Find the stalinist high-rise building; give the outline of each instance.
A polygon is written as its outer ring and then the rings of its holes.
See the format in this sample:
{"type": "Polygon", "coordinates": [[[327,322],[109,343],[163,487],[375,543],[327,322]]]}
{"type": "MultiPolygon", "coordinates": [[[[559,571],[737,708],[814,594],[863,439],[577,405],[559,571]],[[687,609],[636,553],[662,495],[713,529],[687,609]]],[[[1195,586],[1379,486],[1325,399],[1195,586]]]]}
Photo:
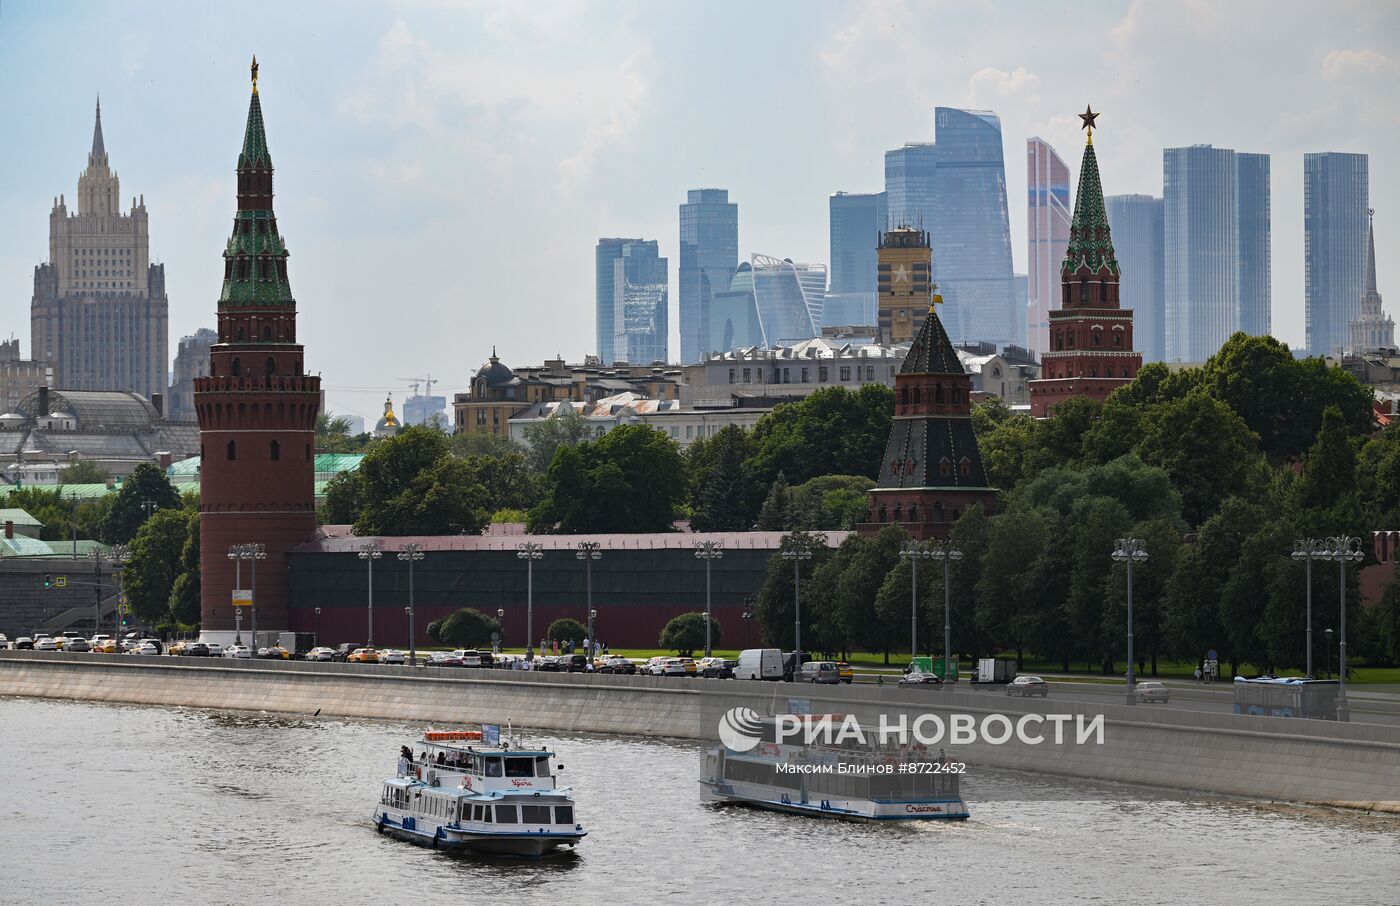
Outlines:
{"type": "Polygon", "coordinates": [[[63,195],[56,198],[50,216],[49,262],[36,266],[31,311],[31,357],[53,367],[53,386],[61,389],[134,391],[149,398],[166,390],[168,311],[163,264],[150,264],[148,216],[143,199],[132,198],[129,213],[121,213],[122,197],[117,173],[110,168],[103,137],[99,103],[87,166],[78,179],[77,213],[70,213],[63,195]]]}

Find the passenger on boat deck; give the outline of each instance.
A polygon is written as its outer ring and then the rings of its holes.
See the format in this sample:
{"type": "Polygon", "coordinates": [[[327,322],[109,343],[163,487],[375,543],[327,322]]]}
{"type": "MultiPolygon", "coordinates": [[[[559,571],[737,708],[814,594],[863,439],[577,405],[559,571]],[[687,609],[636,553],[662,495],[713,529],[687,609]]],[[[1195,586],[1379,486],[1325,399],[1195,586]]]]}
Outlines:
{"type": "Polygon", "coordinates": [[[437,764],[441,766],[446,762],[445,753],[439,752],[437,755],[437,764]]]}
{"type": "Polygon", "coordinates": [[[401,746],[401,757],[413,761],[413,755],[412,750],[407,746],[401,746]]]}

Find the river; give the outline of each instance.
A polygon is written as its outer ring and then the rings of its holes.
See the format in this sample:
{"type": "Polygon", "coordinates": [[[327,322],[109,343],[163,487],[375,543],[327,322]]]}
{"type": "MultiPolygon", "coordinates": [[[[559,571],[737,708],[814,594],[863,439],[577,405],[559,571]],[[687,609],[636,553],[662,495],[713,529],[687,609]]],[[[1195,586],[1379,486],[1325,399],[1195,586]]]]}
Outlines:
{"type": "Polygon", "coordinates": [[[696,782],[699,743],[583,735],[542,735],[559,753],[589,835],[574,854],[533,862],[448,855],[376,835],[369,820],[381,780],[393,770],[397,751],[423,727],[391,722],[96,704],[0,698],[0,765],[7,795],[0,807],[0,903],[226,903],[366,904],[447,902],[623,904],[788,904],[1259,903],[1326,901],[1354,904],[1400,904],[1400,819],[1171,793],[1134,787],[973,768],[962,789],[973,813],[965,824],[854,825],[700,804],[696,782]]]}

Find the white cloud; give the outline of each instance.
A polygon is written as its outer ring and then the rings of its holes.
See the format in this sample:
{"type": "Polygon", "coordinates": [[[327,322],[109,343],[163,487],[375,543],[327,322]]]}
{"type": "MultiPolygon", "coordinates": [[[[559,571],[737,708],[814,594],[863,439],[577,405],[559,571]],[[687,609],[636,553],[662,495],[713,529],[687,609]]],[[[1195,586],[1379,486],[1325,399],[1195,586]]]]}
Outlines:
{"type": "Polygon", "coordinates": [[[1039,98],[1036,92],[1040,79],[1036,74],[1029,72],[1021,65],[1011,72],[991,67],[984,67],[973,74],[968,83],[970,101],[973,106],[981,106],[996,100],[1022,95],[1033,105],[1039,103],[1039,98]]]}
{"type": "Polygon", "coordinates": [[[1330,81],[1354,75],[1371,75],[1394,72],[1399,68],[1394,60],[1376,51],[1369,49],[1360,50],[1334,50],[1328,53],[1323,61],[1322,68],[1324,77],[1330,81]]]}

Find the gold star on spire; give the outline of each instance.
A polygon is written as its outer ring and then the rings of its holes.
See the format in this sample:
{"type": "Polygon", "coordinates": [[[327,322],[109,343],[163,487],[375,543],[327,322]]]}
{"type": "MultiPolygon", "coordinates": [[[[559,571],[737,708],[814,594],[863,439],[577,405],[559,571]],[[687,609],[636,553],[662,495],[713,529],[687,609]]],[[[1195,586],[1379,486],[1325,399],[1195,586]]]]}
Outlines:
{"type": "Polygon", "coordinates": [[[259,66],[256,59],[255,53],[252,58],[250,69],[253,93],[257,93],[258,70],[259,66]]]}
{"type": "Polygon", "coordinates": [[[1093,112],[1090,105],[1086,105],[1086,111],[1078,115],[1082,122],[1081,128],[1088,130],[1088,143],[1092,145],[1092,136],[1097,117],[1102,114],[1093,112]]]}

